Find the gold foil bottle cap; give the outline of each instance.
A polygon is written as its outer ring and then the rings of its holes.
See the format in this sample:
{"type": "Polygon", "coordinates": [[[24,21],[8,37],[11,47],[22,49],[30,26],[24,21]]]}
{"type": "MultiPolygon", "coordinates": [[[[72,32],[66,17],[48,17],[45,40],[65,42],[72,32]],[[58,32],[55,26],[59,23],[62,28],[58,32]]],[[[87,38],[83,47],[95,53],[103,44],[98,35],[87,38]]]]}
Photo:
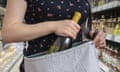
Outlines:
{"type": "Polygon", "coordinates": [[[82,14],[80,12],[76,11],[75,11],[73,16],[72,19],[75,23],[78,23],[81,18],[82,14]]]}

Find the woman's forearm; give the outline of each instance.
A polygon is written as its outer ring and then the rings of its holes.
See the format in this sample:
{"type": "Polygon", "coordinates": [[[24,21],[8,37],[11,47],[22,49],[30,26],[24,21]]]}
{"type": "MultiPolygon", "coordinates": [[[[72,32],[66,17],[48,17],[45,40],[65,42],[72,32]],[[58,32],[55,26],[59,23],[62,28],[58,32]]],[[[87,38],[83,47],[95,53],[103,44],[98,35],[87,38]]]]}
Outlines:
{"type": "Polygon", "coordinates": [[[25,0],[9,0],[7,1],[7,5],[6,9],[7,9],[5,13],[4,22],[3,20],[2,35],[3,41],[9,43],[7,42],[12,42],[23,41],[30,40],[40,37],[47,35],[51,33],[54,33],[61,36],[65,36],[70,37],[74,39],[75,39],[76,36],[80,29],[80,26],[79,25],[74,23],[72,20],[68,20],[54,21],[49,21],[43,22],[36,24],[28,25],[30,24],[25,24],[23,23],[27,8],[27,2],[26,4],[25,0]]]}
{"type": "Polygon", "coordinates": [[[17,23],[12,25],[14,26],[3,26],[2,33],[3,40],[8,43],[10,42],[14,42],[21,41],[30,40],[40,37],[47,35],[51,33],[52,33],[54,28],[53,27],[52,22],[43,22],[40,24],[41,23],[37,24],[30,25],[21,23],[22,24],[18,23],[20,24],[17,23]]]}

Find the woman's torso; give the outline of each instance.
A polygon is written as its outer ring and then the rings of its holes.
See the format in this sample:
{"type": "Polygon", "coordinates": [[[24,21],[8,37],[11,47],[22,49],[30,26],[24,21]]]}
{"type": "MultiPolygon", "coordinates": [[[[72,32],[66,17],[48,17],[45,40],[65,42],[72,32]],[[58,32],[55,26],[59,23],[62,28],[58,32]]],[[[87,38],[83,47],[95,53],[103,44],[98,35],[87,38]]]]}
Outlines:
{"type": "MultiPolygon", "coordinates": [[[[90,8],[89,3],[85,0],[27,0],[27,9],[25,17],[25,20],[27,24],[35,24],[40,22],[49,21],[54,21],[58,20],[71,19],[73,15],[74,11],[78,11],[82,13],[82,16],[80,22],[79,20],[79,25],[81,25],[85,20],[86,22],[86,18],[90,16],[90,8]]],[[[33,40],[28,41],[29,46],[28,46],[26,54],[29,55],[36,53],[41,52],[48,50],[48,49],[52,43],[56,40],[57,36],[58,35],[52,34],[48,34],[50,35],[47,35],[43,37],[38,38],[33,40]]],[[[82,39],[81,32],[81,30],[78,34],[77,39],[74,41],[80,41],[82,39]]]]}

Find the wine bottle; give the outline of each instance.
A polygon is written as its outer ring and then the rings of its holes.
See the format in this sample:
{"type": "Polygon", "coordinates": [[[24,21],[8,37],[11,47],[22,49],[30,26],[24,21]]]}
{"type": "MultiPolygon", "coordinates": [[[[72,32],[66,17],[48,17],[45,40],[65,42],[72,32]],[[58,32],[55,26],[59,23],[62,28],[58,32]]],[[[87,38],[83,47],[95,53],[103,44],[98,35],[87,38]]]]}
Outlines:
{"type": "MultiPolygon", "coordinates": [[[[72,38],[70,37],[65,37],[59,36],[61,37],[58,37],[54,43],[53,42],[53,46],[52,44],[48,51],[48,53],[51,53],[63,50],[67,49],[72,47],[72,38]]],[[[81,13],[77,11],[75,11],[73,16],[72,19],[75,23],[78,23],[81,18],[81,13]]]]}

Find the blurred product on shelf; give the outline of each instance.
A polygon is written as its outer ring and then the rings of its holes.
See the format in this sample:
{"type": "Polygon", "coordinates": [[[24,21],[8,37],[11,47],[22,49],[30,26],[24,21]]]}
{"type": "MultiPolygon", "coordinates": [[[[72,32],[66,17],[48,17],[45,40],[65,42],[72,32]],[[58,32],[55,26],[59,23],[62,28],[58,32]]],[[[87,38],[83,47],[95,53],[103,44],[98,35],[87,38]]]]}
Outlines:
{"type": "Polygon", "coordinates": [[[105,1],[106,0],[98,0],[98,6],[104,5],[105,1]]]}
{"type": "Polygon", "coordinates": [[[0,52],[0,71],[2,71],[6,65],[10,63],[12,61],[16,54],[16,47],[10,45],[8,46],[4,49],[1,51],[0,52]]]}
{"type": "Polygon", "coordinates": [[[120,43],[115,42],[108,40],[106,40],[107,47],[101,48],[97,48],[97,53],[100,60],[101,61],[105,64],[110,68],[113,70],[115,71],[113,72],[120,72],[120,43]]]}
{"type": "Polygon", "coordinates": [[[6,63],[5,60],[5,53],[6,52],[2,51],[0,53],[0,72],[3,68],[3,66],[4,68],[6,63]]]}
{"type": "Polygon", "coordinates": [[[111,17],[107,19],[106,20],[105,15],[101,15],[101,18],[99,19],[97,18],[93,20],[93,27],[91,28],[103,29],[104,31],[105,32],[109,34],[115,35],[116,36],[120,36],[120,17],[116,18],[118,17],[114,18],[112,17],[114,16],[109,16],[111,17]]]}
{"type": "Polygon", "coordinates": [[[120,36],[120,17],[118,17],[118,21],[115,27],[114,31],[114,35],[119,36],[120,36]]]}
{"type": "MultiPolygon", "coordinates": [[[[111,2],[111,1],[115,1],[115,0],[90,0],[91,2],[90,2],[93,9],[93,7],[96,7],[96,6],[101,6],[109,2],[111,2]]],[[[116,0],[116,1],[118,1],[116,0]]]]}
{"type": "Polygon", "coordinates": [[[90,1],[92,8],[92,12],[93,16],[92,18],[93,22],[92,29],[103,29],[106,34],[106,45],[108,46],[100,48],[96,48],[97,50],[97,54],[100,61],[101,62],[105,64],[108,69],[107,71],[104,69],[105,67],[104,68],[100,67],[106,72],[120,72],[120,0],[90,0],[90,1]]]}
{"type": "Polygon", "coordinates": [[[106,32],[105,26],[106,22],[105,16],[103,15],[102,14],[100,21],[100,29],[103,29],[104,32],[106,32]]]}
{"type": "Polygon", "coordinates": [[[114,30],[113,34],[116,35],[120,35],[119,31],[120,27],[119,24],[117,24],[114,29],[114,30]]]}

